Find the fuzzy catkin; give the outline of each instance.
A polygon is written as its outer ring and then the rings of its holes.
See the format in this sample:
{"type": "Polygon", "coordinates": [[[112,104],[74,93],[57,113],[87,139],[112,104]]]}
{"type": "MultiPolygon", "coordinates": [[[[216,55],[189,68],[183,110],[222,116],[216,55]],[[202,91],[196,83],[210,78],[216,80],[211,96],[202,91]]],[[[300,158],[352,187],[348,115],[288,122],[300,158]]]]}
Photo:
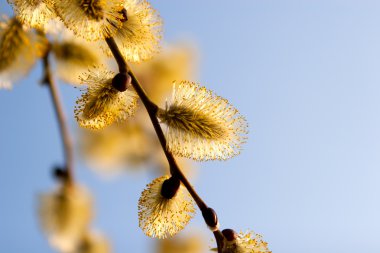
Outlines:
{"type": "Polygon", "coordinates": [[[168,148],[174,155],[190,158],[197,160],[213,160],[217,159],[224,160],[239,154],[241,149],[241,145],[245,142],[247,133],[247,123],[244,117],[225,99],[216,95],[211,91],[197,84],[186,81],[174,84],[172,100],[167,105],[165,110],[160,110],[158,116],[163,124],[167,125],[166,135],[168,148]]]}

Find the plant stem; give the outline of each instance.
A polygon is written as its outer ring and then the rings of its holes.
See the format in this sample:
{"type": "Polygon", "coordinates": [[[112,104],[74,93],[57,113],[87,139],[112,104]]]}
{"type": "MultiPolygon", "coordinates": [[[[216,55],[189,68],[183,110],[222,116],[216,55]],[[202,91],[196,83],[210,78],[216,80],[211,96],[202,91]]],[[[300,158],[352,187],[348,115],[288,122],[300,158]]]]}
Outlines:
{"type": "MultiPolygon", "coordinates": [[[[106,41],[118,65],[120,73],[129,74],[132,78],[132,85],[136,91],[145,107],[147,111],[156,133],[163,150],[168,161],[170,167],[170,171],[171,175],[178,178],[186,188],[198,206],[202,213],[209,213],[209,208],[207,205],[198,194],[187,179],[179,167],[172,153],[168,150],[167,146],[167,142],[164,134],[158,119],[157,114],[159,107],[149,98],[136,77],[128,65],[120,51],[116,43],[112,37],[110,38],[106,38],[106,41]]],[[[221,249],[223,241],[223,237],[218,228],[214,230],[214,235],[217,241],[218,248],[218,252],[221,253],[221,249]]],[[[206,224],[210,222],[204,217],[206,224]]]]}
{"type": "Polygon", "coordinates": [[[54,108],[60,131],[63,145],[65,161],[65,167],[64,167],[66,174],[65,182],[69,185],[73,185],[74,181],[73,168],[74,164],[73,155],[73,144],[71,136],[69,130],[60,95],[57,85],[54,80],[52,75],[50,63],[49,59],[50,49],[49,45],[45,54],[42,59],[43,63],[43,67],[44,75],[42,81],[49,89],[51,97],[53,102],[54,108]]]}

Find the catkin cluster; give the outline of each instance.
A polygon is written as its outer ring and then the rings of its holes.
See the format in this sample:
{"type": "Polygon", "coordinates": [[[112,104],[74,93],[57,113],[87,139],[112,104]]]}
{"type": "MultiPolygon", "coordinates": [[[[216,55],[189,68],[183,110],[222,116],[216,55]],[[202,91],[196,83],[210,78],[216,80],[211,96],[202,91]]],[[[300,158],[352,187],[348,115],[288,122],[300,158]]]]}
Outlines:
{"type": "MultiPolygon", "coordinates": [[[[139,226],[147,236],[163,239],[173,236],[185,228],[195,214],[195,205],[193,189],[173,160],[175,156],[198,161],[215,160],[227,160],[239,154],[247,138],[248,128],[246,120],[231,103],[200,84],[185,80],[172,81],[182,75],[168,75],[174,66],[155,63],[171,80],[162,79],[156,72],[150,72],[145,62],[155,62],[154,58],[161,50],[162,20],[157,12],[147,0],[8,0],[14,9],[15,17],[4,19],[0,24],[0,87],[10,89],[19,78],[25,76],[39,58],[46,62],[50,58],[54,61],[53,72],[62,80],[78,87],[81,92],[74,110],[74,116],[80,127],[94,133],[98,141],[92,140],[84,152],[93,153],[105,164],[114,162],[102,159],[99,154],[99,142],[110,154],[106,157],[117,156],[117,160],[138,162],[152,156],[153,152],[140,143],[152,139],[152,131],[146,131],[147,116],[142,116],[141,106],[146,106],[171,168],[165,174],[153,180],[142,193],[138,203],[139,226]],[[122,132],[127,144],[116,149],[111,147],[120,142],[120,137],[112,139],[101,135],[105,133],[118,134],[122,132]],[[119,71],[112,70],[107,59],[112,56],[117,60],[119,71]],[[166,99],[166,104],[156,104],[166,92],[170,86],[172,95],[166,99]],[[135,66],[142,71],[135,76],[129,63],[143,63],[135,66]],[[142,88],[136,76],[147,82],[146,87],[142,88]],[[114,130],[121,125],[123,130],[114,130]]],[[[89,228],[92,216],[91,199],[86,191],[76,183],[61,180],[56,192],[41,195],[39,212],[42,226],[53,246],[61,252],[109,252],[110,248],[107,241],[89,228]]],[[[255,253],[270,252],[265,242],[255,233],[238,234],[229,229],[220,232],[217,220],[211,226],[200,206],[206,222],[215,234],[219,232],[222,237],[218,251],[225,253],[255,253]]],[[[166,61],[177,67],[175,55],[171,55],[166,61]]],[[[157,143],[150,145],[157,149],[157,143]]]]}

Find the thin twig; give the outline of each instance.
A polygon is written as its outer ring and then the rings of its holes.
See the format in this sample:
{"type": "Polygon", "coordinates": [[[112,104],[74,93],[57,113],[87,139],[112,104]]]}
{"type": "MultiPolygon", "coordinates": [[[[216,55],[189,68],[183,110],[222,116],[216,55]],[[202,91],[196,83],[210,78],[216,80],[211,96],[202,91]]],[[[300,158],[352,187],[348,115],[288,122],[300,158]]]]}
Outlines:
{"type": "MultiPolygon", "coordinates": [[[[210,223],[209,215],[203,215],[206,214],[210,214],[210,209],[207,205],[198,194],[187,179],[179,167],[172,153],[168,150],[167,146],[167,142],[164,134],[158,119],[157,114],[159,107],[149,98],[136,77],[128,65],[120,51],[116,43],[113,38],[107,38],[106,41],[118,65],[120,73],[129,74],[132,78],[132,84],[134,88],[139,96],[147,111],[156,133],[164,152],[169,164],[170,168],[171,175],[178,178],[183,184],[187,189],[201,211],[205,220],[206,224],[210,223]]],[[[221,251],[223,240],[223,236],[221,232],[216,228],[212,228],[215,230],[213,231],[218,247],[218,252],[221,253],[221,251]]],[[[216,212],[215,215],[216,218],[216,212]]]]}
{"type": "Polygon", "coordinates": [[[42,57],[44,75],[42,81],[49,89],[50,93],[53,103],[61,135],[63,146],[64,152],[65,162],[66,182],[71,186],[74,182],[73,168],[74,164],[73,151],[73,144],[71,136],[69,130],[60,95],[58,88],[52,76],[51,68],[49,59],[50,49],[49,45],[48,48],[43,58],[42,57]]]}

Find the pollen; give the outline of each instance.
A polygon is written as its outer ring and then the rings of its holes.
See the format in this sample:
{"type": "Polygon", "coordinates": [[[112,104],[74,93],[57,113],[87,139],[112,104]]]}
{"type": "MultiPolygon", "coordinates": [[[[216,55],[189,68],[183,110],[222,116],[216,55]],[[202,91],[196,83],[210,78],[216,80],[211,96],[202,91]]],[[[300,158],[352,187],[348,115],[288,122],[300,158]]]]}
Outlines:
{"type": "Polygon", "coordinates": [[[138,208],[139,212],[139,226],[147,236],[163,239],[175,235],[185,227],[193,216],[195,212],[194,202],[182,183],[173,198],[167,199],[161,195],[162,184],[170,177],[168,176],[163,176],[152,181],[143,192],[139,200],[138,208]]]}
{"type": "Polygon", "coordinates": [[[81,127],[92,129],[101,129],[115,122],[125,120],[134,114],[137,106],[137,94],[133,91],[128,90],[124,92],[120,92],[112,87],[112,80],[115,75],[115,73],[98,68],[93,71],[90,71],[82,80],[83,83],[88,85],[87,89],[77,101],[77,105],[74,112],[76,119],[81,127]]]}
{"type": "Polygon", "coordinates": [[[225,99],[216,95],[204,87],[199,86],[198,84],[185,81],[181,81],[178,85],[174,84],[172,100],[167,106],[165,110],[160,110],[158,116],[163,124],[167,125],[166,134],[169,150],[176,155],[197,160],[213,160],[217,159],[224,160],[239,154],[241,149],[241,145],[245,142],[247,133],[247,124],[245,118],[225,99]]]}

